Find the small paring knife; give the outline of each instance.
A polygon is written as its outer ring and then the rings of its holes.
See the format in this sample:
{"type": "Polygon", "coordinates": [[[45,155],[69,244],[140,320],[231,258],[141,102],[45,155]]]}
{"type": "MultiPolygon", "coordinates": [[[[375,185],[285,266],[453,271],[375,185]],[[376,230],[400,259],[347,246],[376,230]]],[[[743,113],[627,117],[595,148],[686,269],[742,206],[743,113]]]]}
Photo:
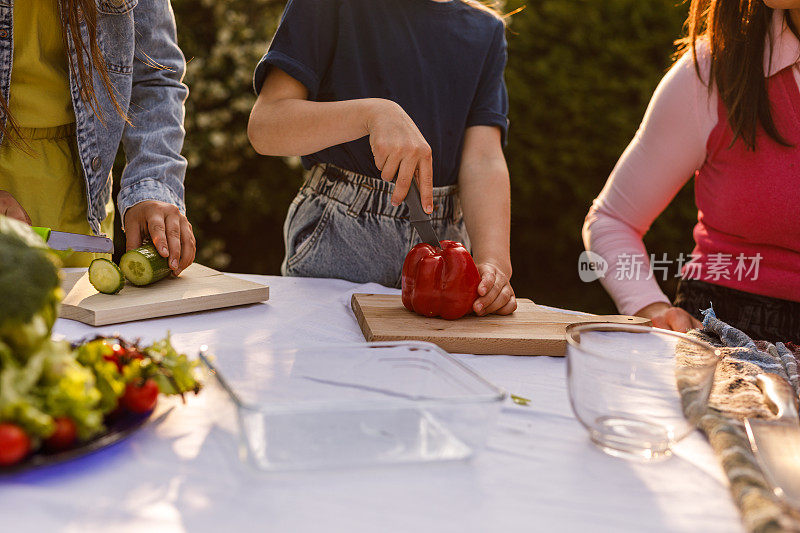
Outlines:
{"type": "Polygon", "coordinates": [[[743,420],[751,447],[764,474],[774,493],[795,510],[800,510],[800,418],[798,414],[798,401],[790,384],[782,377],[772,374],[759,374],[755,379],[756,384],[762,392],[769,407],[778,416],[773,419],[750,418],[743,420]]]}
{"type": "Polygon", "coordinates": [[[110,238],[56,231],[43,227],[32,227],[33,231],[39,235],[51,249],[58,250],[80,252],[105,253],[113,253],[114,249],[113,241],[110,238]]]}
{"type": "Polygon", "coordinates": [[[422,209],[420,193],[414,180],[412,179],[408,193],[406,196],[405,201],[409,209],[410,214],[409,218],[412,225],[416,230],[423,242],[427,243],[436,248],[440,248],[440,242],[431,222],[430,216],[422,209]]]}

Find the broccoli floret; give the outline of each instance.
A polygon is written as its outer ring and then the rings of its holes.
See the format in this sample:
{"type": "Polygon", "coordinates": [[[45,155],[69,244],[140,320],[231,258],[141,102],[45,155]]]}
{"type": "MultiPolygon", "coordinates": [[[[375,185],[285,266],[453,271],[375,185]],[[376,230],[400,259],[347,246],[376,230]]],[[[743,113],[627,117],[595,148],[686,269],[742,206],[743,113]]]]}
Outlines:
{"type": "Polygon", "coordinates": [[[36,350],[49,336],[57,315],[58,304],[61,298],[60,280],[57,265],[58,257],[50,252],[40,237],[24,224],[0,215],[0,340],[8,344],[18,356],[25,356],[36,350]]]}

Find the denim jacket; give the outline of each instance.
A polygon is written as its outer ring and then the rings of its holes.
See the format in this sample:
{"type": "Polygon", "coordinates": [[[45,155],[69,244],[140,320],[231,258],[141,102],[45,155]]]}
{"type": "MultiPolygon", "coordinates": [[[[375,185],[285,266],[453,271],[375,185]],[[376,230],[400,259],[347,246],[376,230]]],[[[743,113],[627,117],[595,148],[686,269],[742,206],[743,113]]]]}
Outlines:
{"type": "MultiPolygon", "coordinates": [[[[134,204],[147,200],[158,200],[176,205],[184,212],[184,179],[187,161],[180,155],[184,138],[184,103],[189,91],[182,81],[185,70],[185,59],[177,44],[175,21],[169,0],[96,0],[98,8],[98,44],[106,61],[109,77],[116,90],[116,98],[122,109],[128,111],[129,124],[119,115],[107,93],[99,75],[95,71],[93,80],[102,116],[97,116],[81,93],[79,84],[71,76],[70,85],[76,124],[78,152],[88,192],[88,220],[93,231],[98,234],[111,192],[111,171],[119,145],[123,145],[127,163],[122,174],[117,204],[121,217],[134,204]]],[[[7,102],[9,97],[13,50],[12,14],[14,1],[31,0],[0,0],[0,91],[7,102]]],[[[75,59],[77,52],[75,43],[69,38],[69,52],[75,59]]],[[[87,30],[84,23],[82,31],[86,40],[87,30]]]]}

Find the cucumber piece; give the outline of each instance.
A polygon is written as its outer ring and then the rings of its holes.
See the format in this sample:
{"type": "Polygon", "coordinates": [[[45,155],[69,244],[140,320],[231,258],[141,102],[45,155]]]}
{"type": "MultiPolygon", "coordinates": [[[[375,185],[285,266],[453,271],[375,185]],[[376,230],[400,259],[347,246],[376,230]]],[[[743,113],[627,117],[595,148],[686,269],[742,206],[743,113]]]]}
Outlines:
{"type": "Polygon", "coordinates": [[[129,251],[124,254],[120,261],[120,268],[126,279],[135,285],[140,286],[148,285],[160,280],[167,276],[170,272],[167,258],[160,256],[152,243],[148,243],[140,247],[129,251]]]}
{"type": "Polygon", "coordinates": [[[116,264],[109,260],[104,258],[99,258],[92,261],[88,269],[89,281],[99,292],[107,294],[116,294],[123,288],[124,282],[124,278],[120,269],[116,264]]]}

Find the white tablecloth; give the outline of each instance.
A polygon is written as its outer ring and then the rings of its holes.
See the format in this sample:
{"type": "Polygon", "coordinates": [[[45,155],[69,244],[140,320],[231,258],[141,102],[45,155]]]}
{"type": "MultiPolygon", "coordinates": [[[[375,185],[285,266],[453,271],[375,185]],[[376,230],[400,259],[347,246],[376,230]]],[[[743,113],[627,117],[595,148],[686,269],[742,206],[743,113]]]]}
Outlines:
{"type": "MultiPolygon", "coordinates": [[[[276,474],[250,472],[238,461],[231,435],[211,421],[215,406],[201,394],[184,405],[160,406],[154,421],[117,446],[70,463],[0,479],[0,531],[134,532],[187,531],[362,532],[397,532],[642,531],[741,531],[741,526],[720,466],[702,436],[696,432],[679,445],[675,458],[647,465],[610,457],[593,448],[584,429],[571,414],[565,383],[565,361],[561,358],[462,355],[459,359],[499,386],[532,400],[530,408],[507,404],[485,450],[469,462],[276,474]]],[[[57,321],[55,332],[73,340],[101,332],[152,341],[171,331],[176,347],[191,354],[203,343],[228,354],[287,344],[355,342],[364,340],[348,304],[352,292],[395,292],[375,285],[360,286],[342,281],[253,276],[242,276],[271,285],[271,301],[260,305],[97,328],[66,320],[57,321]]]]}

